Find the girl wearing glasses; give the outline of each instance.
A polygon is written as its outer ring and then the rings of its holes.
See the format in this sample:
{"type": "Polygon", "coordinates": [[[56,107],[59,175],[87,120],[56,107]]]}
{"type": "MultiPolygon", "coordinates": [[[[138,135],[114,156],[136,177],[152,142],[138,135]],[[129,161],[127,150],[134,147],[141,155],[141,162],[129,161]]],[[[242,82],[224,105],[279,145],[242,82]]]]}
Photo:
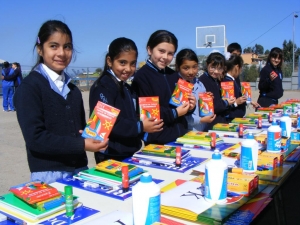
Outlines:
{"type": "Polygon", "coordinates": [[[226,123],[226,116],[228,112],[230,105],[234,104],[234,103],[236,99],[235,98],[231,98],[227,100],[223,100],[221,96],[220,83],[219,79],[223,76],[224,69],[225,67],[225,58],[222,54],[217,52],[212,52],[208,57],[206,61],[207,70],[201,77],[200,75],[199,81],[201,81],[205,87],[207,92],[209,92],[213,93],[214,99],[213,101],[214,105],[214,111],[216,115],[216,117],[212,122],[208,124],[205,131],[212,129],[213,126],[218,123],[226,123]]]}

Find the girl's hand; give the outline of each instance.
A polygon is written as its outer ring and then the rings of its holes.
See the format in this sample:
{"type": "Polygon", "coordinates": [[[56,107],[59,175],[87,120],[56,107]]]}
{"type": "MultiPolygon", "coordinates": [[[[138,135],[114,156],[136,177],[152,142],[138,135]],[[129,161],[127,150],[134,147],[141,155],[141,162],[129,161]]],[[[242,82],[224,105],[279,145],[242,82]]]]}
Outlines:
{"type": "Polygon", "coordinates": [[[105,150],[107,148],[108,144],[108,140],[104,141],[101,142],[101,141],[90,138],[83,139],[85,140],[85,151],[94,152],[98,152],[102,150],[105,150]]]}
{"type": "Polygon", "coordinates": [[[195,96],[191,94],[189,96],[188,94],[189,104],[189,111],[194,109],[195,108],[196,100],[195,96]]]}
{"type": "Polygon", "coordinates": [[[177,107],[176,109],[178,116],[179,117],[185,115],[189,110],[189,102],[188,104],[187,102],[177,107]]]}
{"type": "Polygon", "coordinates": [[[242,96],[236,99],[237,106],[238,105],[240,105],[244,103],[244,101],[245,103],[247,99],[246,96],[242,96]]]}
{"type": "Polygon", "coordinates": [[[4,76],[2,74],[1,79],[4,80],[4,76]]]}
{"type": "Polygon", "coordinates": [[[233,98],[227,99],[228,105],[230,105],[235,104],[233,103],[237,100],[236,99],[234,96],[233,98]]]}
{"type": "Polygon", "coordinates": [[[216,114],[213,114],[213,115],[201,117],[200,122],[203,123],[210,123],[216,118],[216,114]]]}
{"type": "Polygon", "coordinates": [[[252,105],[254,109],[261,107],[257,102],[251,102],[250,104],[252,105]]]}
{"type": "Polygon", "coordinates": [[[164,124],[162,119],[158,120],[155,119],[157,118],[146,118],[142,121],[143,125],[143,131],[146,132],[151,133],[158,132],[162,130],[163,130],[163,124],[164,124]]]}

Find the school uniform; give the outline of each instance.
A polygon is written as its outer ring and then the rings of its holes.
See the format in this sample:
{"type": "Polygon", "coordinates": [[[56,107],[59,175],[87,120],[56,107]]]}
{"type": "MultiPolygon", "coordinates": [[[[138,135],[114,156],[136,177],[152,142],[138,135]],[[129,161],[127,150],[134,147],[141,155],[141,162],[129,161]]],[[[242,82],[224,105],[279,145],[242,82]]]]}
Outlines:
{"type": "Polygon", "coordinates": [[[73,172],[80,168],[87,168],[87,156],[84,149],[85,143],[78,130],[83,130],[86,124],[82,96],[80,91],[75,85],[70,82],[72,80],[64,73],[64,80],[60,80],[62,77],[56,74],[59,80],[53,81],[49,73],[55,73],[42,64],[39,64],[22,82],[17,89],[13,100],[17,110],[17,117],[26,145],[27,157],[29,168],[32,173],[36,172],[57,171],[73,172]],[[59,87],[55,83],[60,83],[59,87]]]}
{"type": "MultiPolygon", "coordinates": [[[[231,122],[234,118],[243,118],[246,112],[246,102],[244,103],[239,105],[235,104],[233,104],[229,107],[229,111],[226,117],[227,122],[231,122]]],[[[227,73],[225,77],[224,76],[224,81],[233,81],[234,85],[234,94],[236,99],[242,96],[241,87],[241,83],[237,81],[234,77],[227,73]]]]}
{"type": "Polygon", "coordinates": [[[111,70],[108,71],[104,71],[99,81],[98,79],[92,86],[90,90],[89,103],[91,113],[99,100],[120,110],[120,112],[109,136],[108,148],[103,152],[99,153],[95,153],[95,158],[97,163],[106,159],[110,158],[118,160],[122,160],[133,155],[137,151],[142,147],[143,123],[138,119],[137,106],[137,97],[136,95],[128,84],[118,79],[111,70]]]}
{"type": "Polygon", "coordinates": [[[175,71],[168,67],[162,70],[158,68],[148,60],[147,60],[146,64],[141,68],[137,71],[132,82],[132,87],[140,97],[159,96],[160,112],[160,118],[163,119],[164,125],[162,131],[153,133],[146,133],[143,138],[146,143],[160,144],[164,144],[169,142],[174,141],[179,137],[184,135],[188,130],[188,125],[186,120],[184,116],[178,117],[176,106],[169,105],[169,101],[175,88],[176,83],[178,82],[179,76],[175,71]]]}
{"type": "Polygon", "coordinates": [[[258,87],[260,92],[259,97],[257,102],[263,107],[268,107],[273,104],[278,104],[278,99],[280,99],[283,95],[284,89],[283,91],[282,82],[283,77],[281,69],[277,67],[275,68],[269,61],[264,68],[260,71],[260,78],[258,87]],[[271,82],[270,75],[272,73],[276,73],[277,77],[272,81],[271,82]]]}
{"type": "Polygon", "coordinates": [[[4,77],[4,80],[9,81],[13,81],[15,89],[16,88],[17,88],[20,84],[23,79],[21,70],[17,68],[15,69],[14,70],[14,71],[12,75],[4,77]]]}
{"type": "Polygon", "coordinates": [[[206,72],[204,74],[199,77],[199,81],[201,81],[205,87],[207,92],[209,92],[213,93],[214,99],[213,98],[214,108],[214,112],[216,115],[216,117],[211,123],[207,124],[205,131],[212,129],[213,126],[218,123],[225,123],[227,122],[225,117],[228,113],[229,106],[227,101],[222,99],[221,97],[220,82],[212,77],[206,72]]]}
{"type": "MultiPolygon", "coordinates": [[[[198,78],[194,78],[191,82],[194,86],[192,92],[196,99],[195,109],[192,114],[189,114],[185,115],[185,117],[188,123],[188,130],[190,131],[194,130],[195,131],[202,131],[206,129],[207,123],[201,123],[200,119],[201,120],[199,108],[199,93],[205,93],[206,91],[205,87],[202,82],[200,82],[198,78]]],[[[184,79],[179,72],[178,75],[183,79],[184,79]]]]}

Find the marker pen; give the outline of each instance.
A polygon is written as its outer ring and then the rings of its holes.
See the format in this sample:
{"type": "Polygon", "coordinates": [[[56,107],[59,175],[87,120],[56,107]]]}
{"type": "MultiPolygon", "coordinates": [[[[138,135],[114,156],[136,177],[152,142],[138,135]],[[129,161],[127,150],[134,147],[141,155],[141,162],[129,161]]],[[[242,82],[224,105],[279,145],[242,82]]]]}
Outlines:
{"type": "Polygon", "coordinates": [[[124,166],[122,166],[122,187],[123,193],[128,192],[129,188],[129,183],[128,170],[128,166],[126,165],[124,166]]]}
{"type": "Polygon", "coordinates": [[[243,138],[243,133],[244,129],[243,124],[239,124],[239,130],[238,134],[239,138],[243,138]]]}
{"type": "Polygon", "coordinates": [[[272,112],[269,112],[268,119],[269,123],[272,123],[273,119],[272,112]]]}
{"type": "Polygon", "coordinates": [[[260,117],[262,116],[258,117],[257,127],[258,129],[262,129],[262,117],[260,117]]]}
{"type": "Polygon", "coordinates": [[[216,133],[215,132],[211,132],[210,134],[211,138],[211,148],[213,151],[216,147],[216,133]]]}
{"type": "Polygon", "coordinates": [[[176,147],[176,158],[175,163],[176,167],[181,167],[181,147],[176,147]]]}

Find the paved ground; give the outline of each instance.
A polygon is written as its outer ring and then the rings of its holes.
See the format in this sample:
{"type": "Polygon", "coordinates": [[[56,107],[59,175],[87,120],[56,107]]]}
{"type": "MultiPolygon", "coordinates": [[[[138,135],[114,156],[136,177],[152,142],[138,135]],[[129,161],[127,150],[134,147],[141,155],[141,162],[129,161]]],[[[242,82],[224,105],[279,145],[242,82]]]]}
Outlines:
{"type": "MultiPolygon", "coordinates": [[[[27,163],[25,146],[23,138],[16,118],[16,114],[13,112],[6,113],[1,110],[0,113],[0,154],[0,194],[3,194],[7,192],[9,187],[20,183],[28,181],[30,178],[30,174],[27,163]]],[[[282,100],[289,98],[300,98],[300,91],[286,91],[282,100]]],[[[88,108],[88,98],[89,92],[82,92],[85,105],[86,115],[89,115],[88,108]]],[[[88,153],[89,163],[89,167],[95,166],[95,162],[92,153],[88,153]]],[[[256,90],[253,94],[253,99],[257,99],[258,93],[256,90]]],[[[253,112],[253,108],[248,107],[247,112],[253,112]]],[[[0,100],[2,104],[2,96],[0,100]]]]}

